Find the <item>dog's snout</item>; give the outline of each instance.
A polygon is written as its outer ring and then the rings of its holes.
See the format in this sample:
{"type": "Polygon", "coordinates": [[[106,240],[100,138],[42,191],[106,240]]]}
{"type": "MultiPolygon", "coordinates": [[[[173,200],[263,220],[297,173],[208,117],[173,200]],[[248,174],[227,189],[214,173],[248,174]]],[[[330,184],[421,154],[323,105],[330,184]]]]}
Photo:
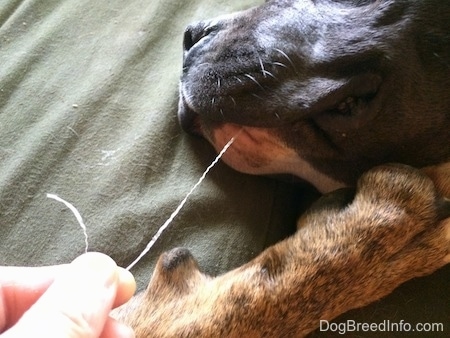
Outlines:
{"type": "Polygon", "coordinates": [[[201,40],[209,35],[215,30],[214,27],[208,25],[202,22],[194,24],[187,27],[184,34],[183,47],[186,52],[190,50],[193,47],[201,40]]]}

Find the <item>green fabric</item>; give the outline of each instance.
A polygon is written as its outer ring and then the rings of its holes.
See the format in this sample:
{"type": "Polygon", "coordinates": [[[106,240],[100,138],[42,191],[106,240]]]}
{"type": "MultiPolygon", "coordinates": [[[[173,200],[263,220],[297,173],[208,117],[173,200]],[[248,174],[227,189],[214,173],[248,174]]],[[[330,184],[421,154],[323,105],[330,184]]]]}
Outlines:
{"type": "MultiPolygon", "coordinates": [[[[47,198],[46,193],[53,193],[70,202],[80,211],[87,226],[90,249],[109,254],[123,266],[130,264],[180,202],[215,156],[211,147],[204,141],[185,134],[179,128],[176,115],[184,28],[192,21],[231,11],[249,5],[253,1],[152,1],[29,0],[23,1],[9,1],[1,8],[0,55],[0,160],[1,264],[19,264],[36,265],[68,262],[84,251],[84,236],[72,213],[62,204],[47,198]]],[[[240,175],[220,163],[199,188],[151,252],[133,271],[140,280],[140,289],[146,284],[156,257],[163,251],[179,246],[189,247],[207,272],[217,273],[238,265],[252,257],[264,247],[270,224],[274,195],[279,185],[267,179],[240,175]]]]}
{"type": "MultiPolygon", "coordinates": [[[[64,205],[46,197],[47,193],[57,194],[77,207],[84,219],[89,237],[90,250],[108,253],[123,267],[132,262],[180,202],[216,155],[205,141],[184,134],[179,128],[176,115],[184,27],[192,22],[248,7],[263,2],[255,0],[208,1],[154,0],[0,0],[0,265],[37,265],[67,263],[84,251],[84,236],[73,215],[64,205]]],[[[212,274],[221,273],[244,263],[292,228],[296,208],[305,198],[289,185],[266,178],[242,175],[219,163],[209,175],[151,251],[133,270],[140,290],[146,286],[156,259],[161,252],[180,246],[190,248],[203,270],[212,274]]],[[[440,292],[431,289],[428,301],[429,305],[442,304],[435,314],[448,314],[448,303],[439,303],[440,292]]],[[[418,298],[413,295],[396,301],[395,309],[407,308],[408,300],[418,298]]],[[[446,278],[437,274],[437,283],[446,278]]]]}

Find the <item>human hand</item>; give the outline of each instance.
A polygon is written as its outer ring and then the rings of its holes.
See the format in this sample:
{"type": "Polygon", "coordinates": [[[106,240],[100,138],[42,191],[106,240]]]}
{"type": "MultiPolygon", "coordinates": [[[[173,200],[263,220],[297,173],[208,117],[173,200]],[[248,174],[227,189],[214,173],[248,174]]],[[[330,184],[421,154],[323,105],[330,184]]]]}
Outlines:
{"type": "Polygon", "coordinates": [[[111,338],[120,337],[133,337],[134,334],[130,328],[109,317],[110,310],[126,302],[134,293],[136,286],[134,278],[127,270],[118,267],[112,259],[103,254],[91,252],[83,255],[75,259],[71,264],[45,267],[0,267],[0,338],[11,338],[35,336],[44,337],[76,338],[93,337],[111,338]]]}

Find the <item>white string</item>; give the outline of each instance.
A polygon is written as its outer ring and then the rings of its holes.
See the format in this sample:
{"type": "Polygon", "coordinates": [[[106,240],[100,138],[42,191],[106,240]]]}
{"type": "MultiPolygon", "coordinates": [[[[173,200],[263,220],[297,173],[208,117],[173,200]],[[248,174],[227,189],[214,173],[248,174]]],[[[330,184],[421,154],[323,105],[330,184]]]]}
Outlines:
{"type": "Polygon", "coordinates": [[[188,193],[164,224],[159,228],[157,232],[152,238],[145,248],[141,253],[125,270],[129,270],[135,266],[150,250],[155,243],[177,215],[183,207],[189,197],[202,182],[211,169],[215,166],[223,155],[228,149],[238,136],[241,131],[241,129],[235,136],[231,138],[229,142],[227,143],[214,160],[206,169],[198,181],[191,189],[188,193]]]}
{"type": "MultiPolygon", "coordinates": [[[[203,181],[206,177],[209,172],[218,162],[242,131],[242,128],[237,134],[230,139],[213,161],[206,169],[195,185],[192,187],[185,197],[164,224],[159,228],[157,232],[152,238],[145,248],[141,253],[126,269],[129,270],[137,264],[150,250],[161,235],[167,228],[174,219],[179,213],[184,206],[188,199],[193,193],[196,189],[203,181]]],[[[83,231],[85,239],[85,254],[88,250],[88,237],[86,225],[84,223],[82,217],[80,213],[75,207],[75,206],[56,195],[47,193],[47,198],[50,198],[62,203],[71,210],[83,231]]]]}
{"type": "Polygon", "coordinates": [[[79,212],[72,204],[66,201],[54,194],[47,194],[47,197],[53,199],[66,205],[72,212],[76,218],[79,224],[83,231],[85,239],[85,253],[87,253],[88,249],[88,237],[87,230],[80,213],[79,212]]]}

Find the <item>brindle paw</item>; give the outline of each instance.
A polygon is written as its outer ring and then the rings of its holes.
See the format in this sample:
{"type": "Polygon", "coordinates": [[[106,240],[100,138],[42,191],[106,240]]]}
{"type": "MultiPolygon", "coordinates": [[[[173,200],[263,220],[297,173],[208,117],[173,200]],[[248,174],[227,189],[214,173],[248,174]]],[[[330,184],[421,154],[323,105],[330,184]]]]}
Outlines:
{"type": "MultiPolygon", "coordinates": [[[[371,170],[361,177],[358,183],[357,193],[352,205],[355,209],[360,221],[361,233],[365,237],[362,241],[365,246],[364,252],[367,257],[372,257],[376,263],[376,267],[382,273],[395,279],[402,275],[405,280],[430,273],[445,264],[445,257],[448,257],[450,240],[447,236],[450,226],[450,220],[446,220],[449,216],[450,202],[441,196],[432,180],[421,171],[405,165],[384,165],[371,170]]],[[[358,224],[352,226],[357,229],[358,224]]]]}

